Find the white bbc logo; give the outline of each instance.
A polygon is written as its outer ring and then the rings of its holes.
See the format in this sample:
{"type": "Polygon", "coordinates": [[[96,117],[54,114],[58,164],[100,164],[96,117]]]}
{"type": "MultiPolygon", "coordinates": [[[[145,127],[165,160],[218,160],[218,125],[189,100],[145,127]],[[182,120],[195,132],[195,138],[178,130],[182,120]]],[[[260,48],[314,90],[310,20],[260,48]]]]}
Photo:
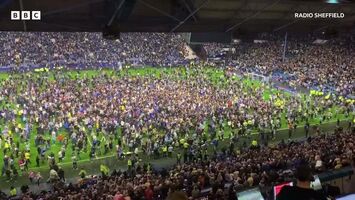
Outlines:
{"type": "Polygon", "coordinates": [[[11,11],[11,20],[41,20],[41,11],[11,11]]]}

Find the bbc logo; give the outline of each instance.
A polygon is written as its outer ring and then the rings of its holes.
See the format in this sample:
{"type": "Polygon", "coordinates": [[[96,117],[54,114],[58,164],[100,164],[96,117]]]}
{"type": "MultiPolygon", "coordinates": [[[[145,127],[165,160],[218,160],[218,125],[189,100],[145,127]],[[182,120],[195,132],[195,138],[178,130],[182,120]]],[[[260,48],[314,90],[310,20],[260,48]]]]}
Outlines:
{"type": "Polygon", "coordinates": [[[41,11],[11,11],[11,20],[41,20],[41,11]]]}

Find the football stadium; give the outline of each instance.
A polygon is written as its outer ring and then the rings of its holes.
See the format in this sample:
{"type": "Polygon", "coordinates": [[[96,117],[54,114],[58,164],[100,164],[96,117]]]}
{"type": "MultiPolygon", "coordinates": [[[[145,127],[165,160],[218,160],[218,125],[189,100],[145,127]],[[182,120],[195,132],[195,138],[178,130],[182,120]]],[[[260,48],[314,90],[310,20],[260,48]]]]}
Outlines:
{"type": "Polygon", "coordinates": [[[355,4],[351,1],[235,0],[111,0],[85,1],[81,0],[57,2],[40,0],[16,1],[0,1],[0,199],[85,200],[223,200],[292,200],[355,199],[355,180],[353,176],[355,161],[355,4]],[[32,19],[25,19],[27,10],[33,13],[32,19]],[[15,18],[17,10],[21,14],[19,19],[15,18]],[[39,20],[35,12],[41,11],[39,20]]]}

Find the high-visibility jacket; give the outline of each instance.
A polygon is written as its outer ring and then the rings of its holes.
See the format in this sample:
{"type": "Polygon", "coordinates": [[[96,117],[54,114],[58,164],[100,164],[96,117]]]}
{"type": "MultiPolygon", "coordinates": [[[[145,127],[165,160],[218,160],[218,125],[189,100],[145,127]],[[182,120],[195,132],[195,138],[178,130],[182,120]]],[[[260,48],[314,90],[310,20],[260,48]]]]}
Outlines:
{"type": "Polygon", "coordinates": [[[180,143],[182,146],[185,142],[185,139],[181,138],[183,139],[180,139],[180,143]]]}
{"type": "Polygon", "coordinates": [[[30,153],[26,152],[25,155],[26,160],[29,160],[30,158],[30,153]]]}
{"type": "Polygon", "coordinates": [[[128,159],[127,164],[129,167],[132,166],[132,162],[131,159],[128,159]]]}
{"type": "Polygon", "coordinates": [[[81,170],[79,173],[79,175],[81,178],[85,178],[85,177],[87,173],[85,170],[81,170]]]}
{"type": "Polygon", "coordinates": [[[190,146],[189,145],[186,141],[183,146],[184,146],[185,150],[186,149],[190,146]]]}
{"type": "Polygon", "coordinates": [[[253,140],[252,143],[253,146],[257,146],[258,144],[259,143],[255,140],[253,140]]]}
{"type": "Polygon", "coordinates": [[[108,175],[109,171],[109,168],[105,165],[100,165],[100,170],[103,174],[108,175]]]}
{"type": "Polygon", "coordinates": [[[14,189],[10,190],[10,196],[16,196],[17,195],[17,191],[16,188],[12,188],[14,189]]]}

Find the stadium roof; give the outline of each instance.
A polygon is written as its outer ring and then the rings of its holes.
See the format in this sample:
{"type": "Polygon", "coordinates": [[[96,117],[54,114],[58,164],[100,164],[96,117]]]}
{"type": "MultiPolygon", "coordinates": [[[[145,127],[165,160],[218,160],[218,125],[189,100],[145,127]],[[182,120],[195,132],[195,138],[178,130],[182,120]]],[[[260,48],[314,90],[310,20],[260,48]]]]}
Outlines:
{"type": "Polygon", "coordinates": [[[25,30],[30,31],[101,31],[105,24],[111,24],[115,30],[122,32],[132,32],[136,31],[153,32],[240,32],[246,33],[290,30],[300,32],[307,32],[330,28],[348,30],[355,26],[355,1],[342,1],[337,4],[329,4],[322,0],[206,0],[13,0],[0,0],[0,29],[4,31],[14,30],[21,31],[25,30]],[[38,10],[42,12],[42,21],[10,21],[10,12],[17,10],[38,10]],[[344,13],[345,17],[341,19],[295,19],[295,12],[302,13],[319,12],[344,13]]]}

